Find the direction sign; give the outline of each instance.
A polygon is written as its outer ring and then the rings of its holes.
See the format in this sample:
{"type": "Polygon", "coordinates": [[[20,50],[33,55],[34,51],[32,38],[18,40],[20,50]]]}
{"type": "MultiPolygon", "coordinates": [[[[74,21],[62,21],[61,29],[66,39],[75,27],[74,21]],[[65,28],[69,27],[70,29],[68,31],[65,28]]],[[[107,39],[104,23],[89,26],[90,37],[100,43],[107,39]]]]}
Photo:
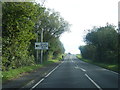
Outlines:
{"type": "Polygon", "coordinates": [[[35,49],[46,50],[48,49],[48,42],[36,42],[35,45],[35,49]]]}

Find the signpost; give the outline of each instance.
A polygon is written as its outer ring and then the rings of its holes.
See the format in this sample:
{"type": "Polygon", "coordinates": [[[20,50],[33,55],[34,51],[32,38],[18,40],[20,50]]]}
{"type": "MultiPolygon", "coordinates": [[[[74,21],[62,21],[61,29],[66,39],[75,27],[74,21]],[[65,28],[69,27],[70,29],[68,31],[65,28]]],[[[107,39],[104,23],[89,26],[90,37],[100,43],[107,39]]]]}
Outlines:
{"type": "Polygon", "coordinates": [[[35,45],[35,49],[46,50],[48,49],[48,43],[46,42],[36,42],[35,45]]]}
{"type": "Polygon", "coordinates": [[[48,42],[36,42],[35,45],[35,49],[40,50],[41,50],[41,65],[42,63],[43,51],[43,50],[47,50],[48,48],[48,42]]]}

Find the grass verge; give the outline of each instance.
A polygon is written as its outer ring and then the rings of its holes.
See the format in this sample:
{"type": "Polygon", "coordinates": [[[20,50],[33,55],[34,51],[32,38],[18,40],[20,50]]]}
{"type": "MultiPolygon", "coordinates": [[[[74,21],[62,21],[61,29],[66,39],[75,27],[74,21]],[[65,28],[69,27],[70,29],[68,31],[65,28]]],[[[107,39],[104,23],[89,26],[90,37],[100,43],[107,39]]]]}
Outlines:
{"type": "Polygon", "coordinates": [[[15,69],[10,69],[12,70],[2,72],[2,82],[6,82],[7,80],[11,80],[11,79],[19,77],[24,73],[30,72],[34,70],[43,66],[44,65],[33,65],[31,66],[26,66],[15,69]]]}
{"type": "Polygon", "coordinates": [[[75,55],[77,56],[77,58],[85,62],[93,64],[107,69],[110,70],[114,71],[118,73],[120,72],[118,69],[118,64],[107,64],[109,63],[105,64],[107,63],[102,63],[94,62],[91,60],[86,59],[82,58],[83,57],[79,54],[75,55]]]}
{"type": "Polygon", "coordinates": [[[49,60],[44,62],[42,63],[44,64],[38,64],[30,66],[26,66],[15,69],[10,69],[12,70],[2,72],[2,81],[3,83],[9,80],[17,78],[25,74],[26,73],[28,73],[40,68],[51,64],[53,63],[57,63],[61,61],[57,60],[49,60]]]}

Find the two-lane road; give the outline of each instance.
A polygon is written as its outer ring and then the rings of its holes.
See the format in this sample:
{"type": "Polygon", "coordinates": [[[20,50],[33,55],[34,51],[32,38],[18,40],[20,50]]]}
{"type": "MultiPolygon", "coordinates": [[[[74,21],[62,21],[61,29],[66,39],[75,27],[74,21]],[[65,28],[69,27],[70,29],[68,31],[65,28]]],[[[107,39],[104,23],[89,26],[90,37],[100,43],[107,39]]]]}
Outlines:
{"type": "Polygon", "coordinates": [[[72,55],[67,55],[62,63],[58,66],[42,79],[36,84],[31,88],[99,88],[101,90],[104,88],[118,88],[118,74],[113,72],[97,66],[90,64],[84,62],[76,58],[76,56],[72,55]]]}

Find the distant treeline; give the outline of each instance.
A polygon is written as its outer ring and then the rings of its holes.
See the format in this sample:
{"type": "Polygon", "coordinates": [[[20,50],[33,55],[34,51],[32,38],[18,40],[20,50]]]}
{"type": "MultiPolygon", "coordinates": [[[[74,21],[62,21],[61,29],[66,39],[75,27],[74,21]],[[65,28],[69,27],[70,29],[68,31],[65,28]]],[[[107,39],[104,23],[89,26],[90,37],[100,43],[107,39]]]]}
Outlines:
{"type": "MultiPolygon", "coordinates": [[[[49,43],[49,48],[48,50],[44,50],[44,60],[47,60],[51,58],[57,58],[57,56],[65,52],[63,45],[60,41],[59,38],[62,33],[69,30],[69,26],[68,22],[63,19],[60,15],[59,13],[41,6],[42,5],[37,4],[34,2],[3,2],[2,5],[2,15],[3,13],[2,20],[2,42],[3,40],[2,47],[2,68],[3,72],[5,70],[14,69],[19,67],[31,65],[40,63],[40,61],[37,61],[36,56],[35,43],[38,36],[38,42],[40,42],[40,37],[42,29],[44,30],[43,32],[44,34],[43,41],[49,43]]],[[[39,51],[39,57],[40,55],[40,49],[39,51]]]]}
{"type": "Polygon", "coordinates": [[[107,26],[101,27],[94,27],[93,29],[89,30],[89,31],[85,37],[85,39],[84,39],[86,43],[86,45],[84,46],[80,46],[79,48],[81,52],[83,58],[89,59],[94,61],[95,62],[111,63],[113,64],[118,63],[118,56],[120,55],[119,50],[120,49],[119,46],[120,34],[118,33],[118,29],[116,29],[116,27],[110,24],[105,25],[107,26]]]}

